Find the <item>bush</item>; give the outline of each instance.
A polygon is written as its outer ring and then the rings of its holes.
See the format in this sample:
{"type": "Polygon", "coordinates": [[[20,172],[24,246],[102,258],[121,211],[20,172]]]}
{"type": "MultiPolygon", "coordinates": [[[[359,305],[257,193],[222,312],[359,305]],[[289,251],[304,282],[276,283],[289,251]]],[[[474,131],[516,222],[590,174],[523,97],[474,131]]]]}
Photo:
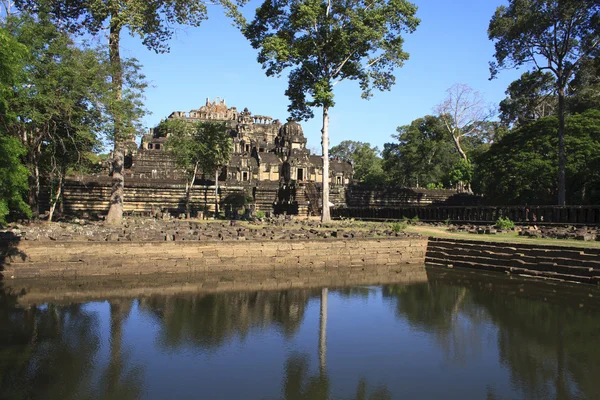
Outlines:
{"type": "Polygon", "coordinates": [[[404,223],[406,225],[416,225],[419,221],[419,217],[417,216],[415,216],[411,218],[405,217],[402,218],[402,223],[404,223]]]}
{"type": "Polygon", "coordinates": [[[264,211],[258,210],[257,212],[256,210],[255,217],[259,219],[265,218],[266,215],[264,211]]]}
{"type": "Polygon", "coordinates": [[[505,218],[499,217],[497,221],[496,222],[496,227],[503,230],[511,230],[515,228],[515,223],[508,218],[509,217],[505,218]]]}
{"type": "Polygon", "coordinates": [[[396,233],[404,231],[406,229],[407,225],[406,223],[402,221],[403,222],[396,222],[391,224],[391,230],[396,233]]]}

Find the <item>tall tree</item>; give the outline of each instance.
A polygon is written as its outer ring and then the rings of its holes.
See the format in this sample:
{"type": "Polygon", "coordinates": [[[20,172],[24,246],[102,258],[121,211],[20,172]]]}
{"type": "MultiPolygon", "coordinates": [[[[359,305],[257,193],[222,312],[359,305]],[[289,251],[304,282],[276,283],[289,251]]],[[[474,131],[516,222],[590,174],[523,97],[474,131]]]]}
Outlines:
{"type": "Polygon", "coordinates": [[[278,76],[286,69],[290,69],[286,94],[290,101],[288,109],[295,119],[309,119],[313,117],[312,107],[322,107],[322,140],[323,160],[322,221],[330,220],[329,205],[329,109],[335,105],[333,87],[343,80],[357,80],[363,92],[361,97],[370,98],[373,89],[389,90],[395,82],[394,68],[401,67],[409,55],[403,51],[403,32],[413,33],[420,21],[415,17],[417,7],[405,0],[352,0],[342,1],[320,0],[266,0],[257,10],[254,20],[244,29],[244,33],[255,49],[260,49],[258,59],[266,71],[267,76],[278,76]]]}
{"type": "MultiPolygon", "coordinates": [[[[448,95],[444,101],[435,107],[436,112],[444,123],[448,134],[449,134],[457,150],[463,160],[461,170],[470,169],[470,159],[461,141],[472,137],[485,134],[486,130],[482,128],[493,113],[489,108],[485,101],[484,97],[477,91],[465,84],[455,84],[446,91],[448,95]]],[[[470,193],[471,190],[470,183],[468,183],[467,188],[470,193]]]]}
{"type": "Polygon", "coordinates": [[[330,157],[338,157],[344,160],[352,163],[354,174],[353,176],[355,181],[371,184],[380,184],[384,183],[385,178],[382,166],[382,160],[379,154],[379,150],[376,146],[372,148],[369,143],[357,142],[359,141],[344,140],[338,145],[330,148],[330,157]]]}
{"type": "MultiPolygon", "coordinates": [[[[164,0],[160,1],[130,0],[107,1],[103,0],[18,0],[17,5],[34,12],[48,12],[57,24],[63,25],[72,32],[96,34],[103,30],[108,29],[108,39],[110,70],[113,87],[113,102],[110,111],[113,118],[113,127],[112,138],[114,146],[111,172],[113,181],[107,223],[112,224],[120,224],[122,220],[124,195],[124,158],[126,144],[136,132],[134,120],[140,115],[131,115],[123,101],[124,72],[120,52],[121,33],[125,28],[131,35],[139,36],[146,47],[158,53],[168,52],[169,48],[167,42],[173,34],[176,26],[181,24],[197,26],[207,17],[207,2],[200,0],[164,0]]],[[[228,0],[217,1],[225,7],[227,14],[239,22],[241,17],[235,4],[228,0]]]]}
{"type": "Polygon", "coordinates": [[[554,73],[558,102],[558,205],[565,205],[566,195],[565,166],[566,159],[565,150],[565,101],[567,84],[581,66],[582,62],[600,48],[600,3],[596,0],[509,0],[508,6],[499,6],[490,22],[488,32],[489,38],[495,41],[495,61],[489,66],[493,78],[500,68],[516,68],[523,65],[533,65],[536,70],[554,73]]]}

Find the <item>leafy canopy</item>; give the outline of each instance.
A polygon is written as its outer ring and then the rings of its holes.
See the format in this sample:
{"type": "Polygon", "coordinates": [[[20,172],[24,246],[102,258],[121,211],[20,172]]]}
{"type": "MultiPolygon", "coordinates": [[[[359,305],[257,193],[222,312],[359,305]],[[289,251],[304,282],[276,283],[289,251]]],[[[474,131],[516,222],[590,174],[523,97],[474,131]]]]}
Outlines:
{"type": "MultiPolygon", "coordinates": [[[[545,117],[534,122],[514,130],[492,145],[489,150],[478,158],[475,181],[477,189],[484,194],[490,202],[498,204],[551,204],[558,190],[556,175],[558,166],[556,149],[558,124],[557,117],[545,117]]],[[[597,204],[600,200],[600,110],[590,110],[582,114],[577,114],[567,118],[565,144],[567,152],[566,173],[568,179],[567,198],[573,204],[597,204]]]]}
{"type": "Polygon", "coordinates": [[[306,119],[314,117],[311,107],[334,107],[333,87],[342,80],[355,80],[359,82],[364,99],[370,97],[373,88],[380,90],[389,90],[395,81],[392,69],[402,66],[409,56],[402,48],[403,40],[401,33],[414,31],[420,21],[415,16],[417,7],[405,0],[343,0],[339,1],[307,0],[267,0],[257,9],[255,19],[244,28],[244,33],[255,49],[260,49],[258,59],[269,76],[279,76],[286,68],[291,68],[286,94],[290,100],[289,110],[295,119],[306,119]]]}
{"type": "Polygon", "coordinates": [[[391,136],[397,141],[384,144],[383,159],[383,167],[391,182],[396,185],[408,187],[435,185],[442,183],[449,184],[447,176],[448,171],[459,161],[460,157],[449,138],[443,120],[439,117],[429,115],[415,120],[409,125],[397,127],[397,134],[391,136]]]}
{"type": "Polygon", "coordinates": [[[549,70],[560,80],[559,84],[565,85],[584,59],[598,49],[600,45],[600,4],[595,0],[510,0],[508,6],[499,6],[490,22],[488,33],[491,40],[495,40],[495,62],[490,63],[492,78],[501,68],[512,68],[527,64],[533,64],[539,70],[549,70]]]}
{"type": "Polygon", "coordinates": [[[167,148],[173,155],[178,168],[184,170],[190,178],[199,169],[206,174],[211,174],[228,163],[232,153],[233,143],[227,126],[223,123],[203,122],[191,123],[181,119],[168,119],[162,121],[155,130],[156,134],[169,135],[166,144],[167,148]]]}
{"type": "Polygon", "coordinates": [[[369,184],[382,184],[385,180],[385,176],[381,165],[382,161],[377,147],[373,147],[368,143],[359,142],[357,141],[346,140],[330,149],[330,156],[334,157],[338,157],[344,160],[352,163],[354,172],[354,180],[369,184]]]}
{"type": "MultiPolygon", "coordinates": [[[[118,0],[114,1],[96,0],[18,0],[14,2],[18,7],[26,9],[36,13],[45,12],[53,16],[53,20],[73,33],[87,33],[96,34],[105,28],[108,21],[112,24],[119,27],[126,27],[132,36],[138,36],[149,50],[153,50],[158,53],[169,52],[168,41],[174,33],[178,25],[199,26],[203,20],[207,19],[207,6],[210,2],[195,0],[168,0],[158,1],[136,0],[118,0]]],[[[235,4],[229,0],[221,0],[217,2],[224,7],[227,15],[233,18],[239,23],[241,16],[235,4]]]]}

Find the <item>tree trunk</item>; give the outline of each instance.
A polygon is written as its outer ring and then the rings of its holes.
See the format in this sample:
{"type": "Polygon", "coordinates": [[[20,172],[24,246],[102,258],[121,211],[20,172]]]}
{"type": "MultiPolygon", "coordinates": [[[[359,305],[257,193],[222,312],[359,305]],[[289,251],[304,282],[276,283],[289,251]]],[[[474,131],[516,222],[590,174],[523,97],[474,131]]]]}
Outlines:
{"type": "Polygon", "coordinates": [[[32,212],[34,220],[39,217],[39,204],[40,182],[39,166],[38,151],[38,147],[30,147],[30,152],[29,159],[31,171],[32,173],[29,178],[29,200],[28,202],[32,212]]]}
{"type": "Polygon", "coordinates": [[[109,57],[114,94],[115,108],[113,117],[114,123],[114,147],[112,163],[112,184],[110,202],[110,208],[106,220],[108,224],[115,225],[121,224],[123,216],[124,190],[124,177],[123,173],[124,165],[124,141],[122,127],[122,121],[119,104],[122,100],[122,93],[123,79],[119,45],[120,47],[120,34],[121,26],[118,17],[118,13],[115,12],[111,17],[109,39],[109,57]]]}
{"type": "Polygon", "coordinates": [[[558,140],[558,157],[559,161],[558,178],[558,205],[563,207],[566,203],[566,189],[565,166],[565,143],[564,139],[565,131],[565,89],[563,84],[562,86],[558,91],[558,117],[559,121],[558,140]]]}
{"type": "Polygon", "coordinates": [[[326,367],[326,341],[327,333],[326,335],[327,321],[327,311],[328,289],[324,287],[321,291],[320,314],[319,339],[319,356],[320,374],[321,378],[325,375],[326,367]]]}
{"type": "Polygon", "coordinates": [[[198,168],[198,163],[196,163],[194,167],[193,175],[192,175],[191,179],[186,185],[186,204],[185,204],[187,219],[191,218],[191,196],[192,188],[195,182],[197,170],[198,168]]]}
{"type": "Polygon", "coordinates": [[[328,124],[329,122],[328,107],[324,105],[323,110],[322,142],[323,163],[322,182],[322,209],[321,222],[327,222],[331,220],[329,206],[329,151],[328,124]]]}
{"type": "Polygon", "coordinates": [[[58,186],[57,191],[55,197],[52,201],[49,212],[48,221],[48,222],[52,222],[53,216],[56,208],[56,204],[57,204],[60,198],[62,191],[62,181],[63,179],[62,174],[59,178],[58,186]]]}
{"type": "Polygon", "coordinates": [[[468,163],[469,161],[468,157],[466,153],[462,148],[461,144],[460,143],[460,136],[455,137],[457,136],[452,135],[455,145],[459,153],[464,160],[468,163]]]}
{"type": "Polygon", "coordinates": [[[219,187],[218,180],[219,173],[219,169],[218,167],[215,173],[215,213],[214,218],[216,219],[218,215],[219,211],[218,191],[219,187]]]}

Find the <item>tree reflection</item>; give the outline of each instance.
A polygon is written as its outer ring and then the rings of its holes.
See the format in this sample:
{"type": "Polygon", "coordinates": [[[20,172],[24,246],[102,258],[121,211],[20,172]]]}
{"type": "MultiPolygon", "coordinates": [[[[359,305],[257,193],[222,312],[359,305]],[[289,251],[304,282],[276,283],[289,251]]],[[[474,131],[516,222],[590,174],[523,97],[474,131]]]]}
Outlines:
{"type": "Polygon", "coordinates": [[[140,300],[140,307],[161,320],[160,343],[168,347],[175,347],[190,343],[207,348],[216,348],[237,335],[243,339],[255,328],[263,328],[274,325],[287,336],[293,335],[298,329],[304,317],[304,313],[311,293],[308,289],[278,292],[248,292],[213,294],[198,294],[183,296],[155,296],[140,300]]]}
{"type": "MultiPolygon", "coordinates": [[[[332,398],[330,393],[331,387],[331,383],[328,374],[320,371],[316,375],[311,375],[310,370],[309,356],[301,354],[292,354],[286,361],[283,388],[283,400],[323,400],[332,398]]],[[[356,385],[355,394],[348,400],[391,400],[392,396],[388,389],[384,386],[376,387],[373,389],[368,386],[367,382],[363,377],[356,385]]]]}
{"type": "Polygon", "coordinates": [[[14,296],[3,292],[0,302],[0,339],[2,343],[0,357],[0,398],[5,399],[40,398],[48,399],[57,398],[87,398],[86,390],[91,384],[91,373],[94,357],[99,349],[98,322],[96,315],[86,312],[78,305],[61,306],[49,305],[43,308],[33,306],[28,309],[15,308],[14,296]]]}
{"type": "MultiPolygon", "coordinates": [[[[600,371],[600,349],[592,338],[600,337],[600,321],[598,313],[566,305],[562,294],[551,287],[535,286],[535,298],[524,297],[532,285],[521,283],[516,290],[515,283],[508,285],[499,279],[490,280],[486,277],[478,278],[474,275],[462,279],[452,278],[451,274],[432,274],[428,283],[405,286],[388,286],[383,289],[384,297],[394,301],[398,316],[408,321],[412,327],[431,334],[446,354],[450,355],[452,360],[461,362],[470,356],[478,357],[485,338],[486,326],[495,325],[497,329],[497,342],[500,361],[508,367],[513,388],[522,392],[525,399],[550,399],[594,398],[600,391],[600,380],[596,379],[600,371]]],[[[489,386],[487,398],[504,398],[489,386]]]]}
{"type": "Polygon", "coordinates": [[[553,399],[592,398],[600,393],[600,382],[597,377],[600,372],[600,350],[593,339],[600,336],[600,320],[597,314],[583,310],[543,301],[503,295],[497,292],[473,288],[473,301],[485,308],[493,322],[500,327],[498,339],[499,354],[502,362],[510,367],[511,380],[524,390],[528,399],[553,399]]]}
{"type": "Polygon", "coordinates": [[[122,340],[123,322],[128,318],[134,301],[130,299],[121,299],[109,301],[110,313],[110,342],[109,361],[107,367],[102,376],[102,383],[101,385],[103,389],[102,398],[111,399],[133,399],[140,398],[143,382],[141,368],[137,366],[131,369],[127,370],[122,345],[122,340]]]}

